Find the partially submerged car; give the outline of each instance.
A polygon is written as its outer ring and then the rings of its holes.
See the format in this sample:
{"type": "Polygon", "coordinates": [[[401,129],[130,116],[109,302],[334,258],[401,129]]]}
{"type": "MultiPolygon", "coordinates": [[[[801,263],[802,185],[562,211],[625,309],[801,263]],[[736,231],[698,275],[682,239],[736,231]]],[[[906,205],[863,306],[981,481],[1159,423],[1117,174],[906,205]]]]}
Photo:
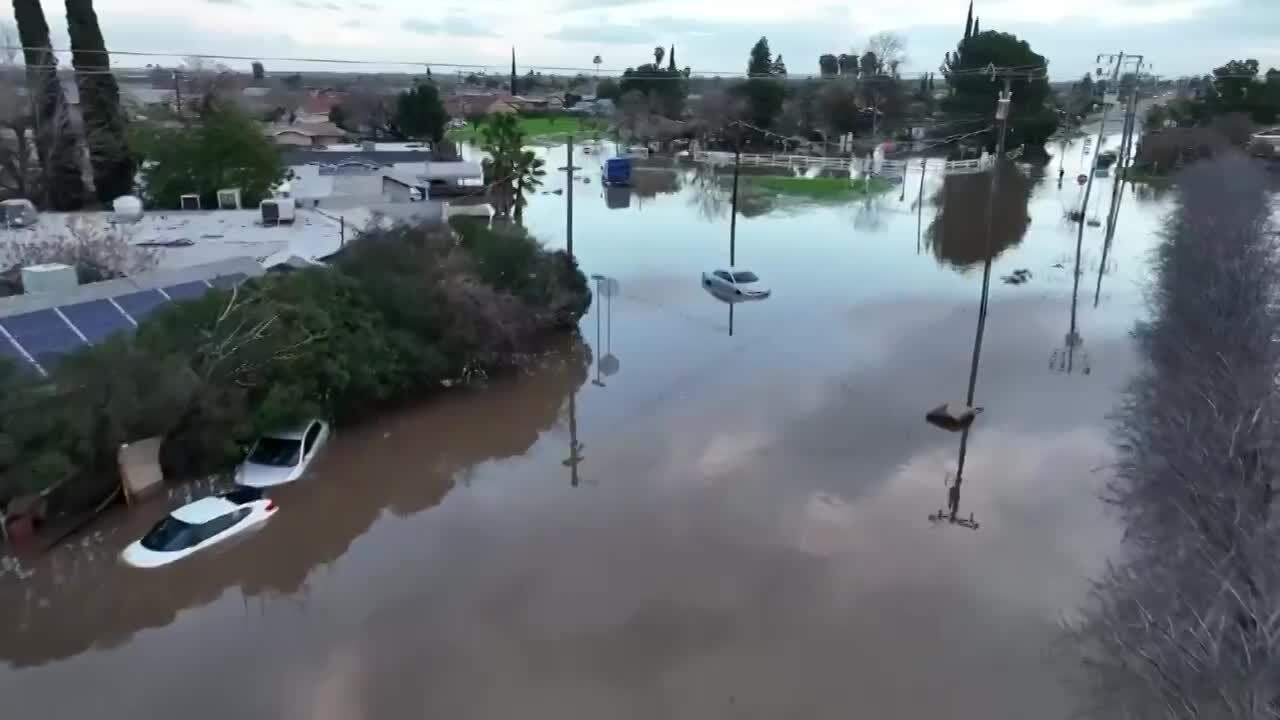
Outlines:
{"type": "Polygon", "coordinates": [[[746,299],[763,299],[770,296],[771,291],[763,286],[758,276],[752,271],[728,269],[718,269],[711,272],[702,272],[702,283],[704,287],[714,291],[746,299]]]}
{"type": "Polygon", "coordinates": [[[258,488],[280,485],[296,480],[302,476],[329,438],[330,430],[328,423],[316,418],[297,428],[263,435],[256,442],[246,458],[236,470],[235,480],[238,484],[258,488]]]}
{"type": "Polygon", "coordinates": [[[174,510],[156,524],[147,534],[124,549],[120,557],[125,563],[138,568],[154,568],[169,564],[201,550],[256,528],[275,514],[280,508],[257,488],[239,488],[230,492],[197,500],[174,510]]]}

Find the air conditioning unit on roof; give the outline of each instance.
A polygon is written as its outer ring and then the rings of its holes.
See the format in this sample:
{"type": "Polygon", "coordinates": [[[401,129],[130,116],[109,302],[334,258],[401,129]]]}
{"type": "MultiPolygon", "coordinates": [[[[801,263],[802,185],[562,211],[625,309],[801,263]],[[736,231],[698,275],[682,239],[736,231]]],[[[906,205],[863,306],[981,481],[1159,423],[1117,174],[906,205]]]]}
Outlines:
{"type": "Polygon", "coordinates": [[[241,192],[239,188],[228,188],[217,191],[218,207],[222,210],[226,210],[241,209],[241,192]]]}
{"type": "Polygon", "coordinates": [[[278,197],[261,201],[260,206],[261,218],[263,225],[273,226],[282,223],[292,223],[295,218],[296,207],[293,198],[278,197]]]}

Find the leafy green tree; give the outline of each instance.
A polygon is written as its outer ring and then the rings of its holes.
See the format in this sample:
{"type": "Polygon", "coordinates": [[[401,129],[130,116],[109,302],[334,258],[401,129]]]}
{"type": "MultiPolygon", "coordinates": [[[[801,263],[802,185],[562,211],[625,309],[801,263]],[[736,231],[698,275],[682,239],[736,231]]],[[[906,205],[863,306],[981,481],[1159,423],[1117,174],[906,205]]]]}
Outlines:
{"type": "Polygon", "coordinates": [[[72,62],[75,69],[85,136],[92,166],[96,193],[100,202],[109,203],[118,197],[132,193],[136,164],[127,142],[125,117],[121,107],[119,89],[110,68],[110,63],[92,0],[66,0],[68,28],[72,50],[72,62]]]}
{"type": "Polygon", "coordinates": [[[839,66],[837,57],[832,54],[828,53],[820,56],[819,59],[820,74],[824,77],[833,77],[839,73],[839,66]]]}
{"type": "Polygon", "coordinates": [[[263,63],[259,61],[253,61],[251,65],[252,75],[253,79],[256,81],[265,79],[265,69],[263,63]]]}
{"type": "Polygon", "coordinates": [[[162,208],[178,208],[182,194],[195,193],[201,196],[203,207],[216,206],[216,191],[225,188],[240,188],[244,204],[253,206],[270,195],[271,189],[285,178],[285,172],[277,148],[263,134],[258,124],[235,108],[216,104],[191,125],[179,128],[135,127],[134,144],[141,150],[144,160],[142,172],[144,193],[149,203],[162,208]]]}
{"type": "Polygon", "coordinates": [[[397,103],[397,125],[401,131],[412,137],[438,142],[443,138],[448,120],[448,114],[440,97],[438,89],[433,82],[417,83],[412,89],[400,93],[397,103]]]}
{"type": "Polygon", "coordinates": [[[73,132],[67,101],[57,74],[57,59],[51,48],[49,29],[39,0],[13,0],[14,14],[28,74],[29,91],[32,98],[34,138],[42,172],[39,179],[40,203],[44,208],[64,211],[79,209],[85,201],[86,191],[81,174],[76,138],[73,132]]]}
{"type": "Polygon", "coordinates": [[[770,129],[781,112],[787,95],[787,89],[778,70],[785,72],[785,65],[779,66],[773,60],[767,38],[762,36],[751,50],[747,69],[749,79],[735,87],[734,91],[745,100],[746,111],[744,119],[752,125],[763,130],[770,129]]]}
{"type": "Polygon", "coordinates": [[[619,84],[620,97],[635,91],[645,95],[650,105],[668,118],[679,119],[683,114],[688,93],[688,82],[682,72],[663,69],[655,64],[645,64],[633,69],[626,69],[619,84]]]}
{"type": "Polygon", "coordinates": [[[838,70],[840,75],[856,75],[858,71],[858,55],[852,52],[847,54],[843,53],[838,56],[837,61],[838,70]]]}
{"type": "Polygon", "coordinates": [[[874,52],[867,50],[861,57],[859,61],[859,70],[862,77],[869,77],[879,74],[881,71],[879,60],[874,52]]]}
{"type": "Polygon", "coordinates": [[[782,55],[780,53],[774,61],[772,65],[771,71],[774,76],[785,77],[787,74],[787,69],[782,55]]]}
{"type": "MultiPolygon", "coordinates": [[[[1011,34],[988,30],[962,41],[943,70],[953,95],[943,102],[943,110],[950,115],[981,115],[993,117],[1002,83],[995,82],[980,70],[991,65],[998,67],[1043,68],[1047,65],[1044,57],[1034,52],[1028,43],[1011,34]]],[[[1058,115],[1047,103],[1051,97],[1047,75],[1042,72],[1029,77],[1021,76],[1012,79],[1012,97],[1008,128],[1007,146],[1011,148],[1024,144],[1036,147],[1043,145],[1057,128],[1058,115]]],[[[996,139],[992,136],[987,145],[994,147],[996,139]]]]}
{"type": "Polygon", "coordinates": [[[622,93],[618,82],[611,78],[607,78],[598,82],[596,88],[596,97],[600,99],[608,99],[615,102],[620,98],[622,93]]]}

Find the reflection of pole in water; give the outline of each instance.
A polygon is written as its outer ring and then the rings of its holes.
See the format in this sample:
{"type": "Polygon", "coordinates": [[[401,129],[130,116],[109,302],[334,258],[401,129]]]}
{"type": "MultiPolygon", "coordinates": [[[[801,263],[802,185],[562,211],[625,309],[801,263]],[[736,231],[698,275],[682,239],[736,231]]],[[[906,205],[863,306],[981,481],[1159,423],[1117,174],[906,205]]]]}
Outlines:
{"type": "Polygon", "coordinates": [[[739,137],[735,150],[735,155],[732,185],[731,208],[730,247],[730,267],[734,267],[736,255],[736,213],[738,201],[739,181],[739,172],[741,149],[741,138],[739,137]]]}
{"type": "MultiPolygon", "coordinates": [[[[1081,238],[1078,234],[1073,271],[1073,288],[1070,312],[1069,328],[1064,340],[1064,347],[1054,351],[1050,358],[1050,369],[1059,372],[1070,374],[1074,372],[1074,363],[1077,348],[1081,346],[1083,341],[1078,332],[1077,316],[1079,283],[1083,273],[1081,268],[1082,254],[1082,245],[1081,238]]],[[[1082,356],[1083,366],[1082,373],[1087,375],[1092,371],[1086,352],[1082,356]]]]}
{"type": "MultiPolygon", "coordinates": [[[[926,165],[926,159],[921,158],[921,173],[920,184],[917,202],[918,213],[917,234],[917,255],[921,253],[922,222],[923,204],[923,195],[925,179],[926,165]]],[[[905,184],[905,176],[904,178],[904,186],[905,184]]]]}
{"type": "Polygon", "coordinates": [[[584,458],[580,452],[585,446],[577,441],[576,390],[569,395],[569,406],[568,410],[570,439],[569,457],[562,462],[563,465],[570,468],[571,487],[578,487],[580,483],[578,467],[580,463],[584,458]]]}
{"type": "Polygon", "coordinates": [[[596,282],[595,305],[595,311],[597,322],[597,330],[595,347],[593,352],[596,369],[596,376],[592,383],[601,387],[605,386],[601,379],[600,369],[601,347],[601,314],[600,309],[601,283],[605,276],[593,273],[592,278],[596,282]]]}
{"type": "Polygon", "coordinates": [[[731,302],[727,305],[729,306],[729,336],[732,337],[734,332],[734,307],[735,303],[731,302]]]}

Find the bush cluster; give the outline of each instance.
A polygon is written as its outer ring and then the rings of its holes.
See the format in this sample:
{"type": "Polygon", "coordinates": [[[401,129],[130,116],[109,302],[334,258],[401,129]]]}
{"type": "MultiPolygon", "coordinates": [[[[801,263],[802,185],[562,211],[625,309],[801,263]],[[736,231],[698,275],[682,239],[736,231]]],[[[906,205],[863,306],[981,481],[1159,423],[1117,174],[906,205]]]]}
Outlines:
{"type": "Polygon", "coordinates": [[[217,291],[195,301],[170,305],[146,319],[134,335],[120,335],[62,359],[43,383],[13,365],[0,367],[0,504],[13,497],[57,486],[66,507],[94,501],[118,484],[115,453],[122,442],[162,434],[161,462],[169,478],[224,470],[240,458],[246,442],[263,430],[290,425],[313,415],[346,421],[405,398],[419,397],[445,385],[477,379],[533,360],[549,333],[574,327],[592,299],[586,279],[566,253],[544,249],[519,226],[459,219],[446,229],[404,225],[367,231],[329,266],[252,279],[233,291],[217,291]]]}

